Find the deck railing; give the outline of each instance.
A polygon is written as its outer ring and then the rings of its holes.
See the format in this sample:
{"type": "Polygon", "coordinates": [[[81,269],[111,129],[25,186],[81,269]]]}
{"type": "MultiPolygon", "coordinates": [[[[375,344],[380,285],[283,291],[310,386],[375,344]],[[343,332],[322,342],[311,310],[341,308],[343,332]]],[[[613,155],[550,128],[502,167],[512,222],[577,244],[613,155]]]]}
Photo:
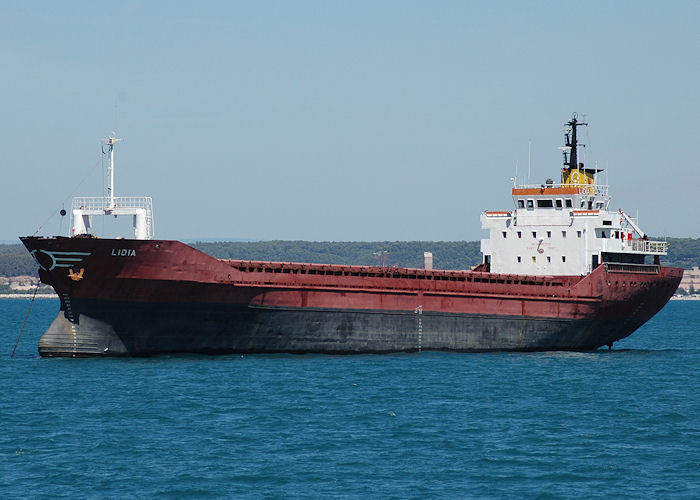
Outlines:
{"type": "Polygon", "coordinates": [[[653,241],[637,239],[631,239],[633,240],[628,240],[624,243],[630,247],[632,251],[643,253],[652,254],[665,254],[668,249],[668,242],[664,241],[653,241]]]}
{"type": "Polygon", "coordinates": [[[543,194],[547,194],[547,189],[556,188],[571,188],[578,189],[580,194],[594,194],[602,196],[608,196],[609,192],[609,186],[607,185],[576,183],[556,183],[548,184],[518,184],[513,186],[514,189],[535,189],[544,190],[543,194]]]}
{"type": "Polygon", "coordinates": [[[111,206],[109,197],[79,197],[73,199],[72,209],[95,210],[100,210],[102,211],[116,208],[135,209],[142,208],[148,211],[152,209],[152,197],[113,197],[114,206],[111,206]]]}

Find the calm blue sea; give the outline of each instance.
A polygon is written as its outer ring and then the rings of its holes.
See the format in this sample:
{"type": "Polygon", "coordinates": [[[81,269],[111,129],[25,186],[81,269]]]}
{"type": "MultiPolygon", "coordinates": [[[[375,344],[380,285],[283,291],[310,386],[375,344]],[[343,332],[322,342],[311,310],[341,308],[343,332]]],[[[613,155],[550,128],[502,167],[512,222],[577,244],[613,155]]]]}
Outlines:
{"type": "Polygon", "coordinates": [[[35,348],[39,337],[57,313],[58,301],[37,299],[15,358],[9,358],[30,300],[0,300],[0,498],[42,497],[89,498],[260,498],[366,498],[700,498],[700,302],[671,302],[658,316],[610,352],[510,354],[467,354],[425,353],[405,355],[328,356],[310,355],[241,356],[165,356],[148,359],[40,359],[35,348]]]}

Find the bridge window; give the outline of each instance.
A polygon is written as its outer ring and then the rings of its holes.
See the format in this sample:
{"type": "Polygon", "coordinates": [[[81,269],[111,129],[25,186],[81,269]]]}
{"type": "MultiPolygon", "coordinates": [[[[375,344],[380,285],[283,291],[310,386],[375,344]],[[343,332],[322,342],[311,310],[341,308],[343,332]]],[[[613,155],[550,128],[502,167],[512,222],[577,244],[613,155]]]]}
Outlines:
{"type": "Polygon", "coordinates": [[[534,207],[534,200],[530,199],[528,199],[527,202],[527,208],[528,210],[532,210],[534,207]]]}
{"type": "Polygon", "coordinates": [[[557,209],[562,209],[563,204],[563,200],[561,199],[556,199],[555,201],[555,205],[557,209]]]}
{"type": "Polygon", "coordinates": [[[520,199],[517,200],[518,206],[518,208],[522,208],[521,209],[525,208],[525,205],[524,200],[520,199]]]}
{"type": "Polygon", "coordinates": [[[572,200],[570,199],[566,199],[565,202],[565,206],[568,208],[572,208],[572,200]]]}
{"type": "Polygon", "coordinates": [[[537,207],[540,208],[552,208],[553,206],[553,201],[550,199],[538,199],[537,202],[537,207]]]}

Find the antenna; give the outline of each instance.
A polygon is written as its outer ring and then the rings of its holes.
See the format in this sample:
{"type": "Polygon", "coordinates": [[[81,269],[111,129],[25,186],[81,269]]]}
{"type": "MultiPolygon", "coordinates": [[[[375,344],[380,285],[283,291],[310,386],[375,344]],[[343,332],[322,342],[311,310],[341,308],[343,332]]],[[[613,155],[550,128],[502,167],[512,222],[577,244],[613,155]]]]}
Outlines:
{"type": "Polygon", "coordinates": [[[114,131],[120,130],[118,128],[118,109],[119,103],[126,102],[128,94],[124,90],[115,95],[114,102],[114,131]]]}
{"type": "MultiPolygon", "coordinates": [[[[115,97],[114,106],[114,131],[118,130],[118,123],[117,119],[118,115],[118,97],[119,96],[115,97]]],[[[116,132],[112,132],[115,134],[116,136],[116,132]]]]}
{"type": "Polygon", "coordinates": [[[531,164],[531,140],[529,140],[528,143],[528,184],[530,184],[531,164]]]}

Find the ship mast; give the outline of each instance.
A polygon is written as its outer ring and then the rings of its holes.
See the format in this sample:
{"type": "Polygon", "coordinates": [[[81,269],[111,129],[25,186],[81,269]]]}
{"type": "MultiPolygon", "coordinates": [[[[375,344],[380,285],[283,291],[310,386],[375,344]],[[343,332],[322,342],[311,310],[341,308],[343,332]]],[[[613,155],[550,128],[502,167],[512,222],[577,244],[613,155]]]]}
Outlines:
{"type": "MultiPolygon", "coordinates": [[[[91,235],[92,216],[133,216],[134,235],[134,239],[150,239],[153,234],[153,220],[152,201],[151,197],[139,196],[119,197],[115,196],[114,173],[114,145],[123,139],[114,137],[114,134],[103,140],[108,149],[108,191],[107,196],[97,197],[77,197],[73,199],[72,208],[72,236],[78,236],[91,235]]],[[[101,152],[105,153],[104,146],[101,152]]]]}
{"type": "Polygon", "coordinates": [[[564,159],[563,163],[565,167],[568,167],[568,170],[578,169],[579,167],[577,149],[579,145],[577,137],[577,127],[582,126],[587,126],[588,123],[578,121],[576,112],[574,113],[570,121],[567,122],[568,127],[565,132],[566,147],[562,148],[564,159]]]}
{"type": "Polygon", "coordinates": [[[117,142],[123,140],[112,136],[109,136],[105,141],[105,143],[108,147],[109,160],[108,161],[108,178],[109,176],[108,195],[109,201],[108,208],[113,210],[116,206],[114,200],[114,146],[117,142]]]}

